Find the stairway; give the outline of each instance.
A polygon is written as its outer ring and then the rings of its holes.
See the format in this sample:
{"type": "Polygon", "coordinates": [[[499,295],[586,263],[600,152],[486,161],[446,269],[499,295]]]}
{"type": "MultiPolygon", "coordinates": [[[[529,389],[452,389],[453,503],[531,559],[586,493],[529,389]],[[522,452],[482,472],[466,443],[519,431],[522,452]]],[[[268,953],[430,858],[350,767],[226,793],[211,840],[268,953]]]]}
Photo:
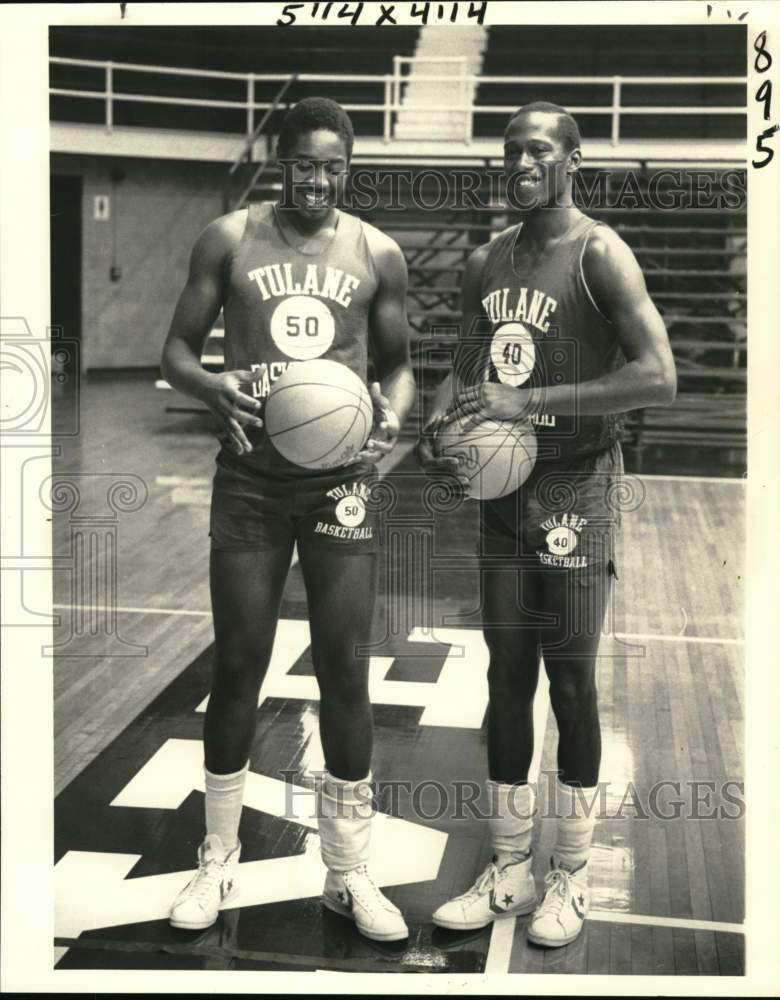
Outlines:
{"type": "Polygon", "coordinates": [[[450,28],[439,26],[428,26],[421,30],[413,59],[396,56],[396,68],[408,63],[411,70],[401,86],[401,109],[398,113],[393,138],[400,140],[413,140],[470,141],[470,116],[468,112],[446,110],[448,106],[459,105],[470,108],[476,96],[476,84],[466,78],[479,75],[487,42],[487,29],[477,26],[450,28]],[[444,76],[445,80],[430,80],[425,77],[444,76]]]}

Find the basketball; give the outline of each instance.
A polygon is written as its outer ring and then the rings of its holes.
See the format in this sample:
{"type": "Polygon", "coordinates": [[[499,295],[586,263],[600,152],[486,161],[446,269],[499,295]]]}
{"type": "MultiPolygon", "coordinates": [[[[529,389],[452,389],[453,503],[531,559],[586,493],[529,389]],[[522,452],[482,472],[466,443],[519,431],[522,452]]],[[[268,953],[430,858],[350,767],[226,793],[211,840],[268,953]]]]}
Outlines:
{"type": "Polygon", "coordinates": [[[325,469],[339,467],[350,461],[363,447],[373,427],[373,405],[368,390],[360,378],[346,366],[334,361],[317,359],[292,363],[274,384],[266,402],[264,417],[267,434],[277,451],[290,462],[307,469],[325,469]]]}
{"type": "Polygon", "coordinates": [[[470,498],[484,500],[495,499],[516,491],[526,481],[534,466],[537,453],[536,434],[528,421],[496,421],[488,418],[473,426],[470,419],[450,421],[437,432],[435,450],[438,456],[456,457],[459,461],[458,473],[466,473],[471,483],[470,498]]]}

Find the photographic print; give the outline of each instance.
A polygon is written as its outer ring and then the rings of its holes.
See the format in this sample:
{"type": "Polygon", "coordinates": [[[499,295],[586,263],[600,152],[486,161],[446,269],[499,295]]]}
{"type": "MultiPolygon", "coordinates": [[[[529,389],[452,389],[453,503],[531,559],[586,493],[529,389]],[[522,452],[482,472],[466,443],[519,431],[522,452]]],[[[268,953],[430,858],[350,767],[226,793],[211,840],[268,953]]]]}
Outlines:
{"type": "Polygon", "coordinates": [[[776,397],[761,384],[775,363],[778,132],[772,87],[780,54],[776,4],[511,4],[487,3],[308,3],[249,5],[61,5],[38,17],[18,4],[18,52],[8,44],[4,112],[15,149],[8,163],[2,328],[4,507],[4,916],[6,988],[218,992],[431,992],[772,993],[779,985],[751,836],[772,834],[776,749],[753,749],[778,703],[771,662],[764,693],[746,684],[746,643],[774,619],[776,397]],[[15,857],[42,887],[35,931],[10,908],[24,887],[15,857]],[[25,213],[7,193],[24,186],[39,193],[25,213]],[[25,796],[43,816],[28,837],[22,817],[25,796]],[[35,84],[16,102],[9,88],[26,77],[35,84]]]}

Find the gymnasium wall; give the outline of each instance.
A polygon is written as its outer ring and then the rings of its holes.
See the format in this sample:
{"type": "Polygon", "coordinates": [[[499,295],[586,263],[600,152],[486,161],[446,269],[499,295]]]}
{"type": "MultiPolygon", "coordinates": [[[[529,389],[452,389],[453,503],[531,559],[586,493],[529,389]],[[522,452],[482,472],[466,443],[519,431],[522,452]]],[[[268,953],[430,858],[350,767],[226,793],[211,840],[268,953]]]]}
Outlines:
{"type": "Polygon", "coordinates": [[[186,278],[190,251],[199,231],[222,212],[221,192],[227,165],[134,158],[113,158],[52,154],[51,173],[82,177],[82,305],[81,346],[82,370],[158,366],[161,349],[180,292],[186,278]],[[95,220],[95,195],[110,195],[110,219],[102,221],[95,220]],[[122,270],[119,280],[111,281],[110,270],[113,262],[122,270]],[[120,170],[125,179],[112,182],[111,173],[120,170]]]}

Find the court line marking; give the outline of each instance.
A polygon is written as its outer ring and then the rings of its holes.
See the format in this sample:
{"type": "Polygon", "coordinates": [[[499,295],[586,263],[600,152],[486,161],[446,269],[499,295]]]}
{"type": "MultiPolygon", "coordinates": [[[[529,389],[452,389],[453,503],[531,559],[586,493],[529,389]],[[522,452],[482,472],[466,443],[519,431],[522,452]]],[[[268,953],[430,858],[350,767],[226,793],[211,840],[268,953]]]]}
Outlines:
{"type": "MultiPolygon", "coordinates": [[[[591,910],[586,921],[615,923],[700,931],[739,934],[744,935],[745,931],[744,925],[740,924],[715,921],[636,914],[619,911],[607,911],[591,910]]],[[[494,920],[484,973],[503,974],[508,972],[513,948],[517,917],[494,920]]]]}
{"type": "MultiPolygon", "coordinates": [[[[743,924],[698,919],[666,917],[617,911],[590,910],[586,921],[616,923],[699,931],[739,934],[744,935],[745,929],[743,924]]],[[[517,917],[513,917],[494,921],[484,973],[495,973],[504,974],[508,972],[513,948],[517,917]]]]}
{"type": "Polygon", "coordinates": [[[627,472],[626,477],[637,478],[644,480],[651,480],[675,482],[723,483],[726,484],[747,484],[747,478],[691,476],[680,476],[656,474],[648,474],[627,472]]]}
{"type": "Polygon", "coordinates": [[[591,910],[588,915],[587,920],[616,923],[635,924],[650,926],[665,927],[725,933],[745,934],[745,928],[743,924],[701,919],[667,917],[663,916],[636,914],[619,911],[609,911],[591,910]]]}
{"type": "MultiPolygon", "coordinates": [[[[121,606],[90,605],[62,603],[53,603],[52,608],[59,610],[72,610],[134,614],[166,615],[192,617],[211,617],[212,611],[199,610],[121,606]]],[[[602,633],[602,639],[620,639],[646,641],[734,645],[741,646],[746,642],[743,638],[694,636],[682,636],[619,632],[621,633],[602,633]]],[[[298,560],[296,550],[291,565],[295,565],[298,560]]]]}
{"type": "Polygon", "coordinates": [[[181,609],[155,608],[145,608],[121,606],[114,607],[77,604],[53,603],[52,608],[62,610],[76,610],[102,612],[108,612],[113,611],[117,613],[163,615],[197,617],[212,617],[212,611],[200,611],[181,609]]]}
{"type": "Polygon", "coordinates": [[[618,632],[614,633],[602,633],[601,639],[626,639],[646,641],[713,644],[744,645],[745,641],[743,638],[718,637],[683,635],[667,635],[618,632]]]}

